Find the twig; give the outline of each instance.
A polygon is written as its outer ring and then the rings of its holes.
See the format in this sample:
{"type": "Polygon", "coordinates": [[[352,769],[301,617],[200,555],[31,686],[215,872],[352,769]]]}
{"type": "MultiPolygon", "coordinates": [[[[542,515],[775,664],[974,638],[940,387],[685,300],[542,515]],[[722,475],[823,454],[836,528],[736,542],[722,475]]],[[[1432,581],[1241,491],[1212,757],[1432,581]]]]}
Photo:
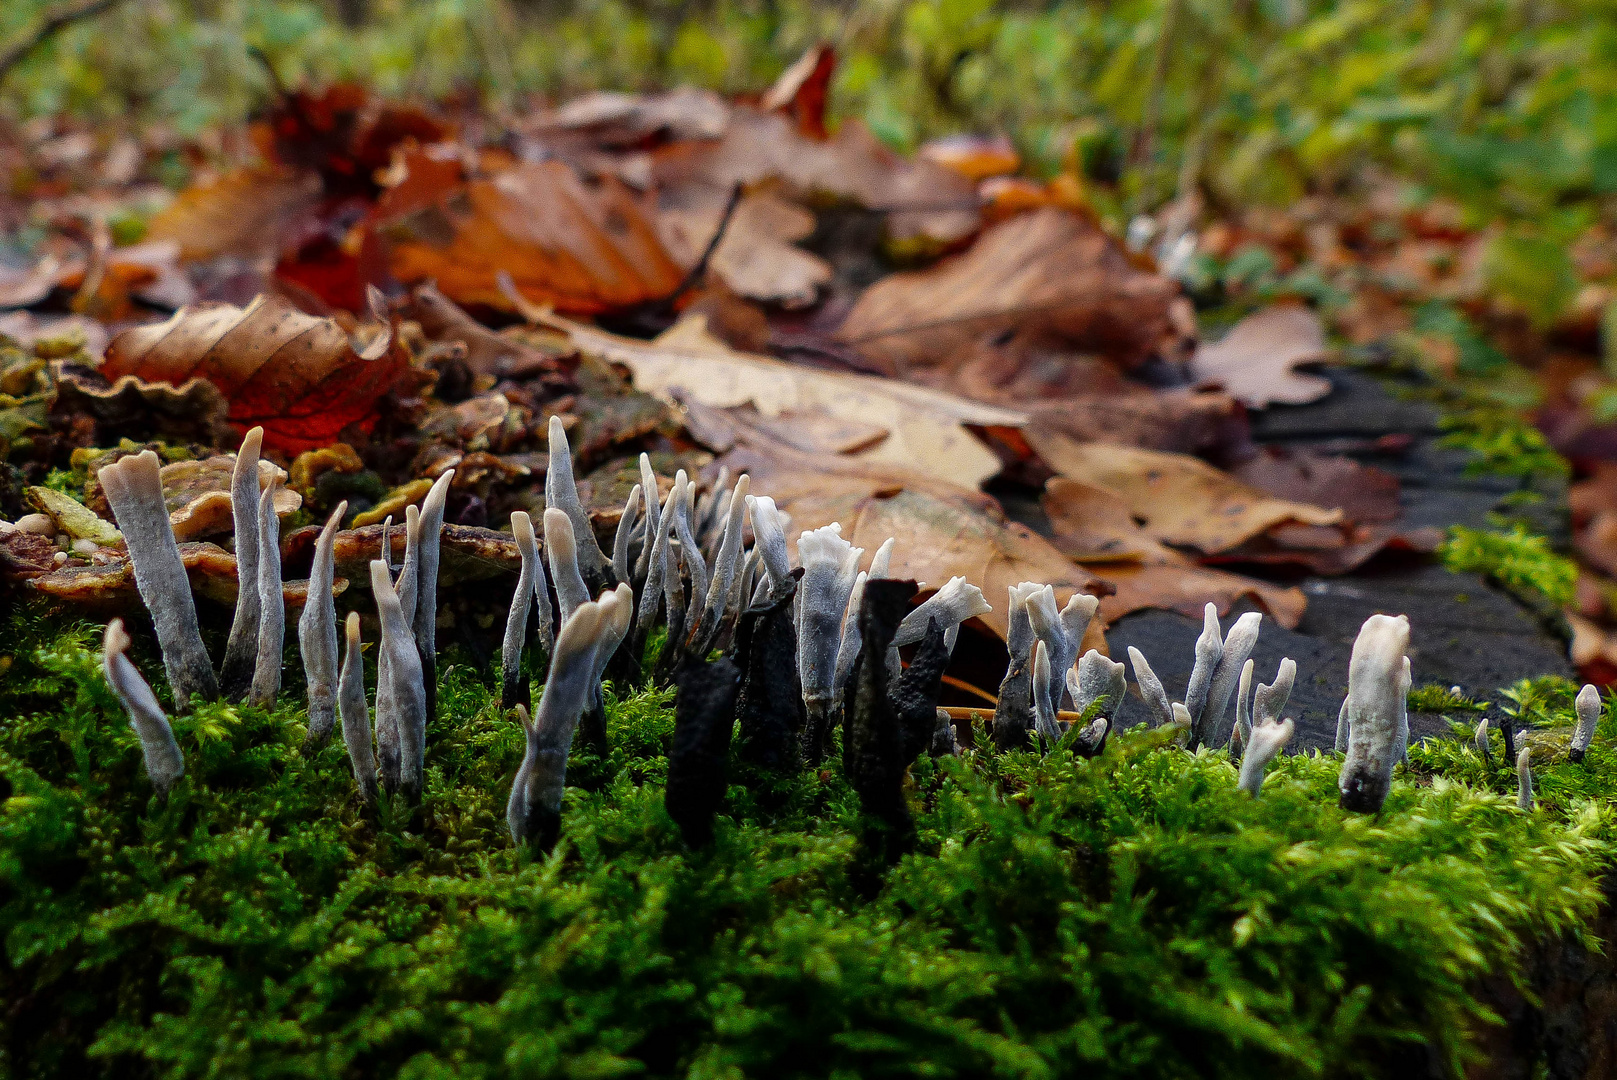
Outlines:
{"type": "Polygon", "coordinates": [[[0,80],[4,80],[7,74],[37,47],[61,30],[75,22],[101,14],[117,4],[121,0],[80,0],[49,11],[31,32],[25,32],[0,54],[0,80]]]}
{"type": "Polygon", "coordinates": [[[706,247],[697,261],[674,290],[665,297],[655,303],[654,307],[666,310],[671,308],[682,296],[693,288],[705,275],[711,260],[726,234],[744,194],[744,185],[738,180],[732,188],[718,224],[706,247]]]}

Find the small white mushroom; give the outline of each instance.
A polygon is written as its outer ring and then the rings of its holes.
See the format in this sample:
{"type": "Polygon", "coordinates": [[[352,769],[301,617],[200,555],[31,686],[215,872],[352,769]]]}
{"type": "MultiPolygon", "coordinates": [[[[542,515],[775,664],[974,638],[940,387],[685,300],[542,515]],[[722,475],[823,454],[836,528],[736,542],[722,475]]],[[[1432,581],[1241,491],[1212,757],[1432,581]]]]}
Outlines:
{"type": "Polygon", "coordinates": [[[152,617],[177,711],[188,708],[193,693],[210,700],[218,696],[218,685],[201,636],[189,580],[174,537],[164,499],[157,455],[150,450],[123,458],[98,470],[98,477],[127,545],[139,594],[152,617]]]}
{"type": "Polygon", "coordinates": [[[637,524],[642,491],[641,485],[636,484],[632,489],[620,518],[614,538],[612,562],[614,572],[619,581],[626,582],[630,580],[629,552],[633,533],[637,524]]]}
{"type": "Polygon", "coordinates": [[[654,538],[657,534],[661,515],[660,495],[656,475],[651,465],[649,455],[643,452],[639,458],[642,494],[645,510],[641,530],[641,548],[635,564],[635,581],[644,583],[651,567],[651,554],[654,538]]]}
{"type": "Polygon", "coordinates": [[[521,559],[519,575],[508,614],[501,652],[502,668],[502,700],[513,706],[520,691],[522,651],[526,641],[528,616],[534,589],[534,574],[537,562],[536,542],[530,516],[525,511],[516,511],[511,516],[512,531],[521,559]]]}
{"type": "Polygon", "coordinates": [[[567,761],[577,723],[590,694],[596,651],[605,628],[602,605],[592,602],[580,606],[562,626],[550,664],[544,692],[531,723],[526,708],[516,708],[526,736],[525,754],[514,781],[507,809],[508,828],[519,848],[535,841],[546,847],[554,840],[559,824],[567,761]]]}
{"type": "Polygon", "coordinates": [[[277,485],[273,482],[262,491],[259,509],[260,532],[258,578],[260,617],[257,658],[248,704],[272,709],[279,693],[285,634],[285,611],[279,538],[279,520],[272,504],[277,485]]]}
{"type": "Polygon", "coordinates": [[[376,697],[377,737],[383,781],[390,793],[401,791],[411,797],[419,796],[423,780],[425,731],[427,706],[421,659],[409,625],[405,619],[385,564],[379,559],[370,563],[372,585],[381,625],[379,657],[386,656],[386,677],[380,675],[376,697]]]}
{"type": "Polygon", "coordinates": [[[1476,747],[1485,764],[1489,769],[1493,768],[1488,736],[1489,722],[1485,716],[1477,726],[1474,738],[1476,747]]]}
{"type": "Polygon", "coordinates": [[[1601,701],[1598,689],[1592,684],[1586,684],[1577,695],[1575,706],[1577,722],[1570,748],[1569,757],[1574,762],[1582,762],[1592,742],[1601,712],[1601,701]]]}
{"type": "Polygon", "coordinates": [[[159,798],[165,798],[172,786],[184,773],[183,756],[175,740],[170,723],[149,686],[126,655],[130,640],[121,620],[113,619],[105,629],[103,652],[103,670],[107,681],[119,698],[141,743],[145,768],[159,798]]]}
{"type": "Polygon", "coordinates": [[[1031,690],[1036,732],[1047,744],[1046,750],[1052,749],[1060,742],[1063,733],[1049,689],[1052,679],[1049,650],[1045,641],[1037,640],[1035,644],[1032,686],[1031,690]]]}
{"type": "Polygon", "coordinates": [[[316,544],[310,576],[306,603],[298,622],[299,646],[306,674],[308,729],[307,738],[314,747],[323,744],[329,737],[335,725],[339,674],[336,617],[334,601],[334,537],[348,505],[342,501],[330,516],[316,544]]]}
{"type": "Polygon", "coordinates": [[[373,749],[371,725],[364,686],[361,648],[360,615],[350,611],[345,622],[345,648],[339,684],[338,699],[344,743],[347,750],[362,800],[367,804],[375,802],[377,786],[376,758],[373,749]]]}
{"type": "Polygon", "coordinates": [[[1114,721],[1127,688],[1123,663],[1114,662],[1096,650],[1091,649],[1079,660],[1075,685],[1074,703],[1077,710],[1083,712],[1096,702],[1102,702],[1099,715],[1114,721]]]}
{"type": "Polygon", "coordinates": [[[547,508],[559,509],[566,514],[572,525],[577,551],[577,561],[580,572],[589,577],[600,578],[607,566],[607,561],[596,540],[588,514],[579,500],[573,472],[569,443],[560,417],[552,414],[548,428],[548,464],[545,482],[545,501],[547,508]]]}
{"type": "Polygon", "coordinates": [[[1223,640],[1215,603],[1208,602],[1204,610],[1204,627],[1194,646],[1194,663],[1187,687],[1184,703],[1192,718],[1191,748],[1198,746],[1200,733],[1197,728],[1206,709],[1214,674],[1223,654],[1223,640]]]}
{"type": "Polygon", "coordinates": [[[249,690],[256,664],[259,621],[259,597],[257,586],[258,549],[259,461],[263,435],[263,427],[253,427],[244,437],[233,468],[231,491],[238,589],[235,610],[219,680],[223,693],[233,700],[241,698],[249,690]]]}
{"type": "Polygon", "coordinates": [[[1141,695],[1150,710],[1152,726],[1174,722],[1174,716],[1170,701],[1162,684],[1139,649],[1131,645],[1127,650],[1141,695]]]}
{"type": "Polygon", "coordinates": [[[1249,704],[1252,692],[1251,687],[1256,662],[1249,658],[1242,667],[1236,695],[1236,718],[1229,745],[1232,755],[1239,753],[1241,748],[1247,744],[1252,725],[1249,704]]]}
{"type": "Polygon", "coordinates": [[[1272,721],[1259,723],[1253,726],[1241,764],[1238,787],[1256,798],[1260,793],[1267,766],[1284,746],[1288,744],[1294,734],[1294,723],[1289,717],[1277,723],[1272,721]]]}
{"type": "Polygon", "coordinates": [[[1409,641],[1409,623],[1405,616],[1373,615],[1365,622],[1355,642],[1350,662],[1348,699],[1345,704],[1347,752],[1339,779],[1343,809],[1374,813],[1380,809],[1389,791],[1393,768],[1402,757],[1407,736],[1406,702],[1409,674],[1405,656],[1409,641]]]}
{"type": "Polygon", "coordinates": [[[578,550],[573,524],[566,512],[554,507],[546,508],[543,516],[545,552],[548,561],[551,580],[555,587],[561,620],[564,624],[578,608],[590,600],[577,558],[578,550]]]}
{"type": "Polygon", "coordinates": [[[1518,794],[1518,807],[1524,811],[1531,812],[1534,807],[1534,792],[1530,760],[1531,756],[1531,747],[1524,744],[1517,756],[1518,794]]]}

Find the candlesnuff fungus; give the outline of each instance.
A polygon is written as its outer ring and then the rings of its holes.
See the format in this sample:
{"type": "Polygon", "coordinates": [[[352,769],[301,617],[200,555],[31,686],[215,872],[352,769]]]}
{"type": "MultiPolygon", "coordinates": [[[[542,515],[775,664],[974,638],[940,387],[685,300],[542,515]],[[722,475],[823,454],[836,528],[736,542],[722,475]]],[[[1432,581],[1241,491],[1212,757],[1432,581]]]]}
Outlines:
{"type": "Polygon", "coordinates": [[[1575,702],[1577,721],[1569,752],[1570,761],[1582,762],[1592,741],[1600,715],[1601,703],[1598,689],[1592,684],[1587,684],[1580,690],[1575,702]]]}
{"type": "Polygon", "coordinates": [[[1075,708],[1082,713],[1096,702],[1103,702],[1097,715],[1115,721],[1122,704],[1126,690],[1124,664],[1113,661],[1092,648],[1079,661],[1075,678],[1069,679],[1075,708]]]}
{"type": "Polygon", "coordinates": [[[1475,744],[1484,762],[1485,766],[1491,770],[1493,767],[1488,737],[1488,721],[1485,716],[1477,725],[1474,738],[1475,744]]]}
{"type": "Polygon", "coordinates": [[[621,583],[613,589],[603,591],[597,602],[602,611],[602,625],[595,649],[592,679],[585,707],[578,723],[579,734],[596,754],[604,758],[609,751],[605,721],[605,710],[602,681],[605,670],[632,626],[634,609],[633,589],[626,583],[621,583]]]}
{"type": "Polygon", "coordinates": [[[1236,695],[1236,717],[1229,744],[1232,757],[1239,753],[1247,743],[1252,725],[1249,703],[1251,696],[1251,685],[1256,662],[1249,658],[1242,667],[1236,695]]]}
{"type": "Polygon", "coordinates": [[[629,564],[629,555],[634,531],[637,526],[642,489],[637,483],[632,489],[622,512],[614,538],[612,560],[613,571],[619,581],[628,582],[632,581],[632,568],[629,564]]]}
{"type": "Polygon", "coordinates": [[[567,760],[577,722],[590,692],[596,648],[604,628],[604,614],[601,603],[590,602],[580,606],[560,628],[541,699],[531,722],[526,709],[519,704],[516,710],[526,736],[525,754],[514,780],[507,808],[508,827],[518,848],[531,844],[544,851],[552,847],[558,834],[567,760]]]}
{"type": "Polygon", "coordinates": [[[394,582],[405,621],[413,626],[419,583],[420,552],[422,541],[422,529],[420,511],[416,505],[410,505],[405,508],[406,514],[406,554],[394,582]]]}
{"type": "MultiPolygon", "coordinates": [[[[763,595],[778,591],[790,571],[790,560],[781,515],[771,497],[749,495],[745,501],[748,507],[754,535],[755,548],[761,554],[765,576],[755,591],[763,595]]],[[[761,595],[754,595],[754,602],[760,599],[761,595]]]]}
{"type": "Polygon", "coordinates": [[[276,486],[273,481],[261,493],[259,509],[258,583],[260,617],[255,668],[248,703],[264,708],[272,708],[279,693],[285,634],[285,619],[279,539],[279,519],[272,504],[276,486]]]}
{"type": "Polygon", "coordinates": [[[702,605],[707,593],[708,575],[701,548],[695,536],[693,522],[696,481],[686,479],[685,471],[681,470],[676,473],[676,487],[681,489],[680,497],[677,501],[673,524],[674,533],[679,542],[683,565],[690,584],[686,613],[678,640],[683,641],[688,630],[692,629],[700,618],[702,605]]]}
{"type": "Polygon", "coordinates": [[[1393,767],[1404,756],[1399,727],[1407,722],[1404,716],[1408,672],[1405,657],[1409,642],[1409,624],[1406,616],[1375,615],[1365,621],[1355,642],[1350,661],[1348,695],[1343,711],[1347,727],[1347,752],[1339,779],[1342,809],[1371,813],[1379,811],[1389,791],[1393,767]]]}
{"type": "Polygon", "coordinates": [[[936,711],[936,725],[932,741],[929,747],[929,754],[934,757],[955,756],[960,752],[952,715],[945,709],[940,707],[936,711]]]}
{"type": "Polygon", "coordinates": [[[669,520],[676,497],[671,489],[659,515],[648,515],[647,526],[651,531],[645,539],[647,569],[640,592],[635,627],[636,646],[642,651],[665,600],[665,576],[670,565],[668,544],[669,520]]]}
{"type": "Polygon", "coordinates": [[[571,524],[576,546],[576,561],[578,570],[589,587],[587,594],[611,586],[608,562],[595,537],[588,513],[580,502],[574,477],[569,442],[560,416],[552,415],[548,428],[548,459],[545,483],[545,506],[564,512],[571,524]]]}
{"type": "Polygon", "coordinates": [[[411,630],[417,650],[425,687],[425,715],[435,715],[437,686],[436,647],[437,593],[440,558],[440,546],[447,495],[455,475],[454,469],[445,471],[434,483],[421,505],[419,528],[418,563],[411,630]]]}
{"type": "Polygon", "coordinates": [[[229,700],[240,700],[250,688],[256,665],[259,618],[259,595],[257,587],[258,546],[259,462],[263,433],[263,427],[253,427],[244,437],[233,468],[231,491],[238,589],[234,615],[219,679],[222,692],[229,700]]]}
{"type": "Polygon", "coordinates": [[[145,768],[158,796],[165,799],[172,785],[185,773],[183,756],[174,738],[170,723],[151,689],[126,655],[130,640],[121,620],[115,618],[107,625],[104,637],[103,668],[107,681],[119,698],[141,743],[145,768]]]}
{"type": "Polygon", "coordinates": [[[1297,667],[1296,662],[1288,657],[1281,660],[1274,680],[1267,685],[1259,684],[1253,694],[1252,717],[1254,723],[1279,722],[1294,684],[1297,667]]]}
{"type": "Polygon", "coordinates": [[[755,600],[740,619],[735,652],[743,670],[738,702],[739,748],[742,758],[762,768],[783,772],[795,769],[799,756],[799,740],[807,719],[797,667],[797,647],[793,603],[801,570],[788,572],[762,600],[755,600]]]}
{"type": "Polygon", "coordinates": [[[100,469],[97,475],[127,545],[139,594],[152,616],[175,706],[179,711],[188,708],[193,693],[210,700],[218,696],[218,687],[200,632],[189,580],[171,526],[163,494],[157,455],[149,450],[121,459],[100,469]]]}
{"type": "Polygon", "coordinates": [[[339,684],[338,699],[344,743],[347,750],[362,800],[368,804],[375,802],[377,785],[376,761],[373,749],[370,718],[365,695],[361,649],[360,617],[357,612],[349,612],[345,625],[345,648],[339,684]]]}
{"type": "Polygon", "coordinates": [[[745,502],[750,486],[750,476],[743,474],[737,478],[728,503],[729,511],[725,517],[717,554],[714,559],[713,572],[705,597],[705,604],[690,640],[689,653],[695,657],[705,656],[715,637],[730,601],[736,577],[741,572],[745,502]]]}
{"type": "Polygon", "coordinates": [[[1236,687],[1241,669],[1250,655],[1258,639],[1262,616],[1257,612],[1248,612],[1237,619],[1222,642],[1219,659],[1213,671],[1204,708],[1193,729],[1190,748],[1194,749],[1203,743],[1215,747],[1227,744],[1231,728],[1224,723],[1230,696],[1236,687]]]}
{"type": "Polygon", "coordinates": [[[1063,734],[1050,693],[1051,666],[1048,646],[1044,640],[1040,639],[1035,642],[1035,654],[1032,683],[1034,722],[1035,731],[1045,743],[1047,752],[1059,743],[1063,734]]]}
{"type": "Polygon", "coordinates": [[[1066,674],[1078,658],[1084,634],[1098,607],[1098,597],[1075,592],[1063,609],[1057,612],[1054,588],[1046,585],[1029,597],[1027,608],[1034,635],[1047,644],[1050,654],[1051,673],[1049,690],[1053,706],[1059,708],[1066,685],[1066,674]]]}
{"type": "Polygon", "coordinates": [[[1174,723],[1174,715],[1170,701],[1162,684],[1138,648],[1131,646],[1127,649],[1141,696],[1150,710],[1152,725],[1174,723]]]}
{"type": "Polygon", "coordinates": [[[914,828],[903,793],[904,775],[935,726],[935,711],[923,718],[920,738],[905,726],[916,717],[901,718],[894,707],[886,660],[889,646],[916,584],[912,581],[882,580],[868,581],[860,614],[861,652],[850,681],[844,724],[844,769],[866,813],[886,826],[877,833],[882,861],[893,862],[913,843],[914,828]]]}
{"type": "Polygon", "coordinates": [[[1238,787],[1256,797],[1260,794],[1267,766],[1284,746],[1290,741],[1294,732],[1294,723],[1289,717],[1279,722],[1269,721],[1256,723],[1252,729],[1241,764],[1238,787]]]}
{"type": "Polygon", "coordinates": [[[516,511],[511,516],[512,531],[521,559],[519,576],[508,615],[501,651],[501,700],[503,709],[509,709],[519,703],[527,704],[527,688],[521,677],[521,659],[526,637],[531,598],[535,590],[534,573],[537,560],[536,542],[530,517],[526,512],[516,511]]]}
{"type": "Polygon", "coordinates": [[[554,507],[545,509],[543,517],[545,552],[549,565],[551,581],[555,588],[561,621],[565,623],[578,608],[589,601],[589,592],[577,560],[578,546],[572,522],[566,513],[554,507]]]}
{"type": "Polygon", "coordinates": [[[1534,793],[1530,761],[1532,748],[1528,745],[1523,745],[1516,759],[1518,782],[1518,806],[1521,810],[1531,812],[1534,805],[1534,793]]]}
{"type": "MultiPolygon", "coordinates": [[[[973,617],[991,612],[992,608],[978,587],[967,582],[964,577],[956,576],[906,615],[899,625],[893,640],[895,648],[909,645],[922,640],[930,623],[934,621],[944,630],[946,643],[951,653],[961,624],[973,617]]],[[[880,573],[870,573],[873,578],[885,577],[886,567],[884,563],[880,573]]],[[[1059,664],[1061,653],[1053,652],[1052,661],[1059,664]]],[[[1064,669],[1055,667],[1057,673],[1064,669]]],[[[1051,607],[1053,612],[1053,589],[1051,607]]]]}
{"type": "MultiPolygon", "coordinates": [[[[858,612],[861,605],[868,574],[861,570],[856,576],[840,629],[840,637],[833,681],[833,693],[840,697],[852,670],[853,664],[859,653],[862,640],[858,630],[858,612]]],[[[891,670],[895,668],[890,655],[888,663],[891,670]]],[[[896,666],[901,667],[901,661],[896,666]]]]}
{"type": "Polygon", "coordinates": [[[831,711],[834,705],[836,662],[840,646],[842,620],[856,579],[858,562],[863,553],[840,536],[840,526],[833,525],[802,533],[798,540],[799,560],[805,572],[798,586],[798,664],[807,716],[803,750],[810,764],[823,758],[831,711]]]}
{"type": "Polygon", "coordinates": [[[656,475],[650,463],[649,455],[643,452],[639,456],[639,467],[645,512],[641,529],[641,548],[634,567],[634,584],[640,585],[645,582],[650,571],[653,539],[657,534],[661,517],[661,498],[656,475]]]}
{"type": "Polygon", "coordinates": [[[668,757],[665,806],[689,846],[700,847],[712,841],[713,819],[726,794],[729,749],[734,723],[739,671],[727,657],[710,662],[693,662],[683,666],[676,676],[675,724],[668,757]]]}
{"type": "Polygon", "coordinates": [[[1022,582],[1009,587],[1007,616],[1008,620],[1007,645],[1009,664],[999,689],[993,725],[993,739],[996,749],[1003,752],[1027,746],[1027,731],[1033,726],[1034,718],[1031,695],[1034,658],[1033,653],[1035,638],[1028,609],[1029,600],[1042,586],[1033,582],[1022,582]]]}
{"type": "Polygon", "coordinates": [[[1204,627],[1194,646],[1194,663],[1185,694],[1184,704],[1191,718],[1190,748],[1195,749],[1201,743],[1203,722],[1202,718],[1206,710],[1214,673],[1223,655],[1223,641],[1215,604],[1209,602],[1204,608],[1204,627]]]}
{"type": "Polygon", "coordinates": [[[306,674],[308,724],[307,739],[312,746],[322,745],[329,737],[335,724],[337,689],[339,675],[336,618],[334,599],[334,537],[348,505],[345,500],[339,504],[330,516],[317,542],[310,574],[306,603],[298,622],[299,646],[306,674]]]}
{"type": "MultiPolygon", "coordinates": [[[[951,650],[946,640],[944,629],[934,620],[929,626],[916,651],[912,661],[894,680],[889,667],[889,703],[902,735],[901,755],[906,762],[913,761],[932,744],[936,736],[937,701],[942,687],[942,678],[951,658],[951,650]]],[[[893,651],[889,645],[889,658],[893,651]]]]}
{"type": "Polygon", "coordinates": [[[381,630],[378,660],[379,671],[376,698],[376,726],[382,781],[390,795],[401,791],[411,798],[420,796],[424,766],[424,744],[427,707],[421,659],[384,562],[378,559],[370,563],[372,589],[376,600],[381,630]],[[385,672],[380,661],[386,657],[385,672]]]}

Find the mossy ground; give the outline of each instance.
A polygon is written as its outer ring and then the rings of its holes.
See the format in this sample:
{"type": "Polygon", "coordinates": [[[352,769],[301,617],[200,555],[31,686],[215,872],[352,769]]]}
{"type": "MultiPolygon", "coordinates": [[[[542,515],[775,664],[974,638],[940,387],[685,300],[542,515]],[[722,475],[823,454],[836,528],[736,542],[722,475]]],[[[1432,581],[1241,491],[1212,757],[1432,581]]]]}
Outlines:
{"type": "MultiPolygon", "coordinates": [[[[1466,1033],[1488,1020],[1468,992],[1483,972],[1507,972],[1525,940],[1582,929],[1595,912],[1610,851],[1617,723],[1610,714],[1584,767],[1548,760],[1539,769],[1540,811],[1520,813],[1509,777],[1460,741],[1416,749],[1382,815],[1361,818],[1337,810],[1333,755],[1294,755],[1275,764],[1259,800],[1241,793],[1224,752],[1184,753],[1161,731],[1123,732],[1099,759],[991,753],[985,742],[944,763],[924,758],[911,771],[919,845],[893,868],[872,867],[860,840],[868,825],[836,762],[780,780],[736,769],[712,847],[688,850],[661,804],[671,695],[644,692],[609,702],[610,760],[576,760],[560,846],[546,858],[519,857],[504,833],[503,806],[522,742],[481,671],[445,663],[422,807],[361,807],[340,745],[305,755],[296,666],[277,710],[205,704],[175,722],[188,770],[165,805],[152,799],[134,736],[99,672],[95,628],[16,618],[0,693],[0,914],[3,1071],[15,1076],[1112,1076],[1397,1075],[1402,1056],[1423,1041],[1451,1063],[1464,1057],[1466,1033]]],[[[1558,685],[1524,695],[1538,720],[1564,723],[1571,700],[1558,685]]]]}

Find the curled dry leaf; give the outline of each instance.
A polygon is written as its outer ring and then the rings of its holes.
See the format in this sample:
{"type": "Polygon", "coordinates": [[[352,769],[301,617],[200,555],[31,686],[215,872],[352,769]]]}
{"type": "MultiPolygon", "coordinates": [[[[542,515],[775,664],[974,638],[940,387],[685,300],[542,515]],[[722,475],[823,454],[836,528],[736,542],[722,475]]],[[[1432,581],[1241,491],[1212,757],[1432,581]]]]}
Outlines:
{"type": "MultiPolygon", "coordinates": [[[[833,276],[830,264],[793,244],[810,236],[816,226],[812,212],[767,193],[745,197],[737,206],[709,263],[709,270],[736,294],[754,300],[794,308],[812,304],[833,276]]],[[[726,199],[720,191],[695,185],[665,195],[657,216],[657,230],[672,258],[687,270],[696,265],[723,220],[726,199]]]]}
{"type": "Polygon", "coordinates": [[[279,167],[251,167],[228,172],[210,183],[185,190],[149,223],[146,240],[178,243],[182,261],[203,260],[227,255],[245,259],[272,258],[279,254],[287,237],[298,233],[297,223],[312,216],[320,198],[321,184],[316,175],[279,167]]]}
{"type": "Polygon", "coordinates": [[[856,443],[865,447],[849,457],[860,464],[886,464],[972,487],[1000,471],[1000,460],[966,430],[966,425],[1018,428],[1026,421],[1025,414],[965,400],[943,392],[885,379],[813,369],[731,349],[707,333],[702,316],[690,316],[651,342],[616,336],[563,320],[548,320],[567,332],[578,349],[631,368],[637,387],[671,401],[677,389],[696,401],[716,408],[749,405],[770,418],[788,412],[815,412],[863,427],[868,434],[856,443]],[[870,443],[871,428],[885,429],[887,436],[870,443]]]}
{"type": "Polygon", "coordinates": [[[463,184],[378,226],[378,234],[387,245],[389,271],[407,285],[435,279],[439,291],[457,303],[512,310],[496,280],[504,270],[527,301],[574,313],[591,314],[620,309],[662,298],[676,290],[684,275],[664,249],[641,198],[611,176],[591,185],[562,161],[522,164],[463,184]]]}
{"type": "Polygon", "coordinates": [[[1275,305],[1259,311],[1238,322],[1219,342],[1199,347],[1192,358],[1193,373],[1204,384],[1218,384],[1249,407],[1261,409],[1271,404],[1304,404],[1318,400],[1330,392],[1333,384],[1323,377],[1299,373],[1294,369],[1303,364],[1324,362],[1332,355],[1325,344],[1323,323],[1311,309],[1293,305],[1275,305]]]}
{"type": "Polygon", "coordinates": [[[111,380],[127,376],[180,386],[197,377],[214,385],[229,403],[229,421],[239,429],[263,425],[266,446],[292,454],[330,443],[349,424],[368,430],[377,402],[408,365],[408,356],[393,340],[390,328],[366,327],[366,337],[356,341],[336,320],[305,315],[280,298],[261,296],[244,308],[226,304],[209,304],[183,309],[165,322],[126,330],[111,341],[102,373],[111,380]]]}
{"type": "Polygon", "coordinates": [[[1342,511],[1274,498],[1193,457],[1109,444],[1079,442],[1068,437],[1029,430],[1028,440],[1040,457],[1060,474],[1116,494],[1150,535],[1162,541],[1213,554],[1230,549],[1280,524],[1337,525],[1343,520],[1342,511]]]}
{"type": "Polygon", "coordinates": [[[1286,588],[1195,564],[1191,559],[1161,542],[1138,524],[1125,501],[1108,490],[1057,476],[1049,481],[1041,503],[1052,529],[1052,543],[1057,549],[1078,562],[1094,567],[1117,592],[1102,598],[1099,615],[1108,624],[1138,609],[1161,608],[1199,618],[1206,603],[1212,600],[1223,615],[1239,600],[1249,596],[1260,604],[1283,626],[1295,628],[1307,604],[1299,588],[1286,588]]]}
{"type": "Polygon", "coordinates": [[[1073,352],[1099,352],[1129,367],[1156,353],[1177,353],[1191,327],[1177,284],[1166,278],[1136,269],[1112,239],[1083,217],[1057,209],[1045,209],[1009,219],[989,229],[964,253],[926,270],[889,275],[866,290],[837,332],[837,339],[906,379],[933,367],[950,374],[973,357],[981,343],[991,343],[1008,332],[1039,337],[1050,352],[1054,342],[1073,352]]]}

